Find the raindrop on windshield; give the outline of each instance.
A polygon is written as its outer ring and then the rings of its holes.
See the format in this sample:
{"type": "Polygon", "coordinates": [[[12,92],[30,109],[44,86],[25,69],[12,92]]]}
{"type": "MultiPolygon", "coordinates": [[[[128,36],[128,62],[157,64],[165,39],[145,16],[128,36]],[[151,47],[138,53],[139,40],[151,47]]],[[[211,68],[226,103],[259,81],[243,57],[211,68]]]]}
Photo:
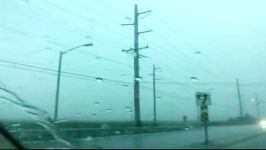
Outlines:
{"type": "Polygon", "coordinates": [[[101,57],[99,56],[94,57],[97,59],[101,59],[101,57]]]}
{"type": "Polygon", "coordinates": [[[57,127],[52,124],[52,120],[49,116],[48,112],[45,111],[35,106],[33,106],[27,103],[13,92],[6,89],[1,88],[1,90],[2,90],[14,96],[16,96],[15,97],[17,101],[13,101],[12,99],[6,99],[9,101],[13,103],[22,108],[25,113],[27,113],[28,116],[29,114],[31,118],[34,119],[34,123],[36,123],[40,125],[49,131],[55,140],[61,143],[64,143],[67,147],[71,147],[73,145],[66,140],[65,141],[65,136],[62,135],[58,132],[57,127]]]}
{"type": "Polygon", "coordinates": [[[84,37],[87,39],[91,39],[93,37],[89,36],[84,37]]]}
{"type": "Polygon", "coordinates": [[[69,120],[63,119],[59,120],[58,120],[53,123],[58,123],[67,122],[69,120]]]}
{"type": "Polygon", "coordinates": [[[81,113],[77,113],[77,117],[81,117],[83,115],[81,113]]]}
{"type": "Polygon", "coordinates": [[[198,78],[196,77],[190,77],[190,80],[194,82],[197,82],[198,80],[198,78]]]}
{"type": "Polygon", "coordinates": [[[255,98],[251,98],[250,101],[253,102],[255,101],[255,98]]]}
{"type": "Polygon", "coordinates": [[[90,137],[89,135],[88,137],[84,139],[87,141],[91,141],[92,139],[91,135],[90,137]]]}
{"type": "Polygon", "coordinates": [[[97,77],[96,79],[98,83],[102,83],[103,82],[103,78],[97,77]]]}
{"type": "Polygon", "coordinates": [[[138,77],[134,80],[139,81],[143,78],[142,77],[138,77]]]}
{"type": "Polygon", "coordinates": [[[194,54],[196,55],[200,55],[203,54],[199,51],[195,51],[194,54]]]}
{"type": "Polygon", "coordinates": [[[94,103],[96,106],[100,104],[100,102],[96,101],[94,103]]]}
{"type": "Polygon", "coordinates": [[[130,21],[133,20],[129,17],[125,17],[125,19],[130,21]]]}
{"type": "Polygon", "coordinates": [[[13,124],[10,126],[15,127],[20,127],[22,125],[20,124],[13,124]]]}
{"type": "Polygon", "coordinates": [[[210,92],[214,91],[214,88],[210,88],[210,89],[207,90],[210,91],[212,91],[210,92]]]}
{"type": "Polygon", "coordinates": [[[112,112],[114,110],[110,109],[106,109],[107,112],[112,112]]]}
{"type": "Polygon", "coordinates": [[[25,3],[30,4],[30,1],[28,0],[23,0],[25,3]]]}
{"type": "Polygon", "coordinates": [[[37,116],[38,118],[39,114],[34,112],[28,111],[25,112],[33,116],[37,116]]]}
{"type": "Polygon", "coordinates": [[[51,50],[53,48],[49,47],[45,47],[46,50],[51,50]]]}
{"type": "Polygon", "coordinates": [[[46,34],[47,35],[42,36],[47,39],[51,38],[51,36],[46,34]]]}
{"type": "Polygon", "coordinates": [[[131,111],[131,107],[125,107],[126,112],[127,111],[131,111]]]}

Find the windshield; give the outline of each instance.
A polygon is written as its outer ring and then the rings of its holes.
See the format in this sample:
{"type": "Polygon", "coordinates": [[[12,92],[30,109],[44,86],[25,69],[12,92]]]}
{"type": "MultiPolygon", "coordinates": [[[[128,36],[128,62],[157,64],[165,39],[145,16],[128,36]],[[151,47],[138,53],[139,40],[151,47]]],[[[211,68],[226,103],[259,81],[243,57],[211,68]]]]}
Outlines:
{"type": "Polygon", "coordinates": [[[144,0],[39,0],[0,0],[0,108],[0,126],[25,148],[207,148],[211,147],[220,148],[266,148],[264,127],[266,129],[264,103],[266,87],[266,71],[264,71],[266,53],[265,51],[266,1],[260,0],[204,0],[200,1],[194,0],[144,0]]]}

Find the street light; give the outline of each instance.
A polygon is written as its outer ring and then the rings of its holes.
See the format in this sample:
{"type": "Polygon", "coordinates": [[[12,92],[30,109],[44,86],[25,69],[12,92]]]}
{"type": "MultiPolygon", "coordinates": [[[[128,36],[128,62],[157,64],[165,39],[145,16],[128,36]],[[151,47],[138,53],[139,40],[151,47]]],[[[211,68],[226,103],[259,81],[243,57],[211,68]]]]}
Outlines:
{"type": "Polygon", "coordinates": [[[58,107],[59,97],[60,83],[61,73],[62,57],[63,55],[77,49],[78,48],[82,47],[86,47],[93,46],[93,44],[91,43],[86,43],[88,44],[83,44],[70,49],[65,51],[61,51],[59,55],[59,62],[58,69],[57,84],[56,94],[55,103],[54,116],[54,120],[55,122],[58,118],[58,107]]]}

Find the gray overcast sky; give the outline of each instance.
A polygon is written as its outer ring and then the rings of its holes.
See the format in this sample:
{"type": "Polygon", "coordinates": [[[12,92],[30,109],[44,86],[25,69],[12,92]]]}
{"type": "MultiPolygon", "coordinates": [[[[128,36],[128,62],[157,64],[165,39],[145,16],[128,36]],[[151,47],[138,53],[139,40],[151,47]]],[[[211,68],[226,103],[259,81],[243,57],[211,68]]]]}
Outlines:
{"type": "MultiPolygon", "coordinates": [[[[147,120],[152,120],[152,91],[151,76],[153,64],[163,69],[158,74],[159,82],[167,83],[182,82],[182,84],[158,84],[158,108],[158,117],[165,120],[174,119],[180,119],[184,114],[195,120],[197,114],[194,95],[196,91],[207,91],[212,93],[212,104],[210,108],[211,118],[215,120],[222,119],[239,115],[235,82],[235,78],[239,78],[245,106],[245,112],[255,115],[255,104],[248,101],[257,92],[261,100],[265,99],[266,73],[264,69],[266,61],[266,38],[265,34],[266,30],[266,1],[262,0],[147,0],[55,0],[0,0],[0,15],[1,19],[0,26],[0,59],[41,66],[57,70],[59,53],[58,52],[84,43],[93,42],[94,47],[81,48],[64,56],[63,61],[63,71],[75,72],[92,76],[129,82],[133,83],[133,55],[120,52],[124,49],[133,48],[133,28],[129,26],[121,26],[122,23],[132,23],[134,4],[138,4],[140,11],[153,10],[148,16],[140,16],[140,31],[152,29],[154,32],[141,35],[140,40],[140,46],[150,45],[149,49],[140,52],[150,58],[140,60],[140,73],[143,78],[141,86],[141,97],[142,119],[147,120]],[[191,81],[189,77],[197,77],[198,81],[191,81]],[[195,54],[198,50],[202,54],[195,54]]],[[[130,119],[131,115],[124,107],[133,107],[133,84],[126,87],[120,84],[115,84],[105,81],[101,82],[76,79],[63,77],[61,83],[59,115],[62,118],[111,119],[130,119]],[[97,113],[97,118],[91,115],[97,113]],[[100,102],[97,106],[95,101],[100,102]],[[114,110],[109,113],[108,109],[114,110]]],[[[52,75],[21,70],[12,65],[1,62],[0,77],[1,84],[14,91],[29,102],[53,114],[56,80],[56,74],[52,75]]],[[[1,106],[9,108],[6,113],[9,114],[11,106],[1,106]]]]}

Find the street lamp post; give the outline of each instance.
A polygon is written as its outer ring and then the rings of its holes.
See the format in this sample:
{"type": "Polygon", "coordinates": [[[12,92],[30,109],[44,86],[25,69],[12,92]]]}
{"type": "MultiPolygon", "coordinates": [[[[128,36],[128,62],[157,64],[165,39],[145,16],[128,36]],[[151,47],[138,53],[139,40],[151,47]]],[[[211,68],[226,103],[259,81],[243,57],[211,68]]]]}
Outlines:
{"type": "Polygon", "coordinates": [[[91,43],[87,43],[89,44],[84,44],[80,45],[68,50],[63,52],[63,51],[60,52],[59,57],[58,73],[57,76],[57,84],[56,93],[55,102],[54,117],[54,121],[57,121],[58,117],[58,107],[59,99],[60,85],[61,73],[62,59],[63,55],[78,48],[83,47],[93,46],[93,44],[91,43]]]}

